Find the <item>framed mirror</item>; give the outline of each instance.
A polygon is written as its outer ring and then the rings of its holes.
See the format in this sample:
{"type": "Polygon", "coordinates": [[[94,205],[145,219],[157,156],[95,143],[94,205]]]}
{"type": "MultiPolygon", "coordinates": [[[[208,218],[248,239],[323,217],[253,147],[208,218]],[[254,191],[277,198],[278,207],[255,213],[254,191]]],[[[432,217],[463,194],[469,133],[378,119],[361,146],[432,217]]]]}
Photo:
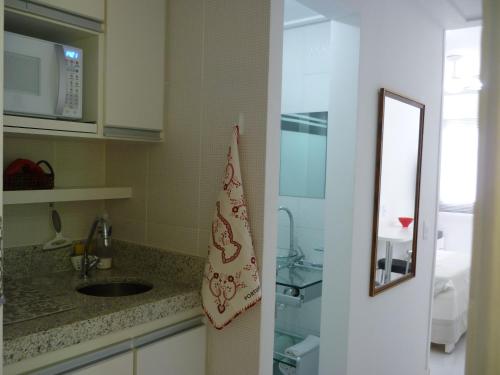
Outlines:
{"type": "Polygon", "coordinates": [[[370,285],[369,294],[373,296],[414,277],[416,273],[419,202],[425,105],[416,101],[382,88],[379,95],[379,110],[375,183],[370,285]]]}

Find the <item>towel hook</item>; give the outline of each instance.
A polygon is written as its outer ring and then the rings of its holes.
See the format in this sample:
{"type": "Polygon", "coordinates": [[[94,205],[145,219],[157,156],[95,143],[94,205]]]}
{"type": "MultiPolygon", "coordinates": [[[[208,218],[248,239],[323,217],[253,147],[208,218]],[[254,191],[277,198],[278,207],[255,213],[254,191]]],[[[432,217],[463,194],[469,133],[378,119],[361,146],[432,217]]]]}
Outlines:
{"type": "Polygon", "coordinates": [[[244,134],[245,130],[244,118],[244,114],[241,112],[239,113],[238,124],[239,134],[242,135],[244,134]]]}

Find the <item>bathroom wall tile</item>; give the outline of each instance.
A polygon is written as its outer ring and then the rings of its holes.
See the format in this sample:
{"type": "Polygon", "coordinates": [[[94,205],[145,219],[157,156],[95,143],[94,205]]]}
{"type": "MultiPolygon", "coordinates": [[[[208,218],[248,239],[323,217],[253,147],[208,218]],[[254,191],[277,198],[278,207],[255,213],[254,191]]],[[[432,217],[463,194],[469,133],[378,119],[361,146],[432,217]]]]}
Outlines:
{"type": "Polygon", "coordinates": [[[324,240],[324,234],[323,230],[319,229],[303,228],[299,227],[297,230],[297,241],[304,251],[311,251],[315,248],[323,248],[324,240]]]}
{"type": "MultiPolygon", "coordinates": [[[[314,251],[315,248],[323,248],[324,240],[324,200],[298,197],[290,197],[280,196],[280,205],[284,205],[291,209],[294,215],[295,225],[295,239],[297,244],[301,247],[305,254],[307,260],[316,263],[322,263],[323,257],[323,253],[314,251]]],[[[278,246],[282,248],[287,248],[289,243],[289,230],[288,219],[286,215],[280,213],[279,217],[278,236],[278,246]]]]}
{"type": "MultiPolygon", "coordinates": [[[[278,241],[277,246],[280,248],[289,248],[290,237],[289,232],[290,228],[289,225],[279,225],[278,228],[278,241]]],[[[297,237],[297,232],[295,235],[296,239],[297,237]]]]}
{"type": "Polygon", "coordinates": [[[297,221],[299,226],[318,229],[324,229],[324,220],[325,200],[321,199],[301,198],[298,203],[299,203],[299,213],[297,221]]]}
{"type": "MultiPolygon", "coordinates": [[[[300,219],[300,198],[285,196],[279,196],[279,206],[283,206],[287,208],[292,212],[294,219],[295,223],[297,223],[297,220],[300,219]]],[[[278,225],[289,225],[289,219],[286,213],[281,210],[278,215],[278,225]]]]}

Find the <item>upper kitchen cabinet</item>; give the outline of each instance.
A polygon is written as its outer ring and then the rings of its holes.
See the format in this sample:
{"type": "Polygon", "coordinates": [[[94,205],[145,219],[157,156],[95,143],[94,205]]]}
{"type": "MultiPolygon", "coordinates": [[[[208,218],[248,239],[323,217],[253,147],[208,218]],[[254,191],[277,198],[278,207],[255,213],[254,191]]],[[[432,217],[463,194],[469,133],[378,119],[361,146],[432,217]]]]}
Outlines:
{"type": "Polygon", "coordinates": [[[105,13],[105,0],[35,0],[31,0],[31,2],[36,3],[59,10],[75,14],[79,16],[88,18],[100,21],[104,21],[105,13]]]}
{"type": "Polygon", "coordinates": [[[106,0],[105,55],[105,92],[104,115],[104,136],[116,138],[134,138],[154,140],[161,140],[164,120],[165,62],[166,0],[149,0],[145,1],[127,0],[106,0]]]}

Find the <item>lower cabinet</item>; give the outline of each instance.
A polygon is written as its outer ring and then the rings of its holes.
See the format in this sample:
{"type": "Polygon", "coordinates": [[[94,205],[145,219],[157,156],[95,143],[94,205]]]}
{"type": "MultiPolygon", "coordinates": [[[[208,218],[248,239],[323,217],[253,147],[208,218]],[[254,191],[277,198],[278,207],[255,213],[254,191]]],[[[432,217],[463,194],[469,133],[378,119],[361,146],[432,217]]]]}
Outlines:
{"type": "Polygon", "coordinates": [[[114,356],[108,359],[103,360],[70,373],[70,374],[75,375],[134,375],[134,355],[132,351],[124,354],[114,356]]]}
{"type": "MultiPolygon", "coordinates": [[[[117,354],[69,372],[73,375],[204,375],[206,358],[206,327],[203,325],[180,332],[165,338],[161,338],[156,341],[134,348],[121,354],[117,354]]],[[[67,371],[56,370],[43,373],[51,374],[68,373],[67,371]]]]}
{"type": "Polygon", "coordinates": [[[200,326],[142,347],[136,350],[136,375],[205,375],[206,341],[206,326],[200,326]]]}

